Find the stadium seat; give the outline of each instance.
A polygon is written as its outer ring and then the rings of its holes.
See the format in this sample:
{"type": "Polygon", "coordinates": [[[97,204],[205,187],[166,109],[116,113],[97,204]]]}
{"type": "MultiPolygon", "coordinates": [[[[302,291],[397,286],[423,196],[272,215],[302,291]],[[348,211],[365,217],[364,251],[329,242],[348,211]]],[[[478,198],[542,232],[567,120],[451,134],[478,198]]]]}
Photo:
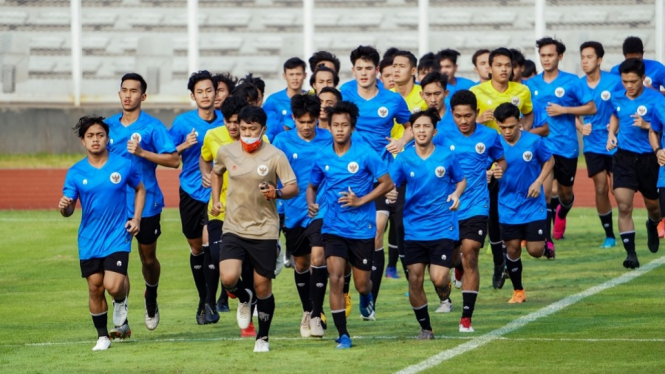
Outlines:
{"type": "Polygon", "coordinates": [[[223,12],[225,13],[216,14],[211,12],[207,18],[204,24],[200,24],[205,28],[206,26],[215,27],[222,27],[234,29],[237,28],[246,28],[250,24],[251,14],[247,12],[239,13],[231,13],[223,12]]]}
{"type": "Polygon", "coordinates": [[[398,26],[406,27],[411,28],[418,29],[419,19],[417,12],[406,11],[404,12],[400,12],[399,14],[395,14],[394,21],[398,26]]]}
{"type": "Polygon", "coordinates": [[[0,13],[0,26],[8,26],[12,27],[21,26],[25,24],[28,17],[28,12],[12,11],[4,11],[0,13]]]}
{"type": "Polygon", "coordinates": [[[582,26],[593,24],[601,24],[605,23],[608,17],[608,11],[587,9],[583,9],[577,10],[571,9],[563,13],[563,16],[560,22],[567,25],[574,24],[578,24],[582,26]]]}
{"type": "Polygon", "coordinates": [[[415,34],[402,34],[400,35],[396,35],[390,36],[386,38],[382,38],[379,40],[385,40],[386,46],[391,47],[395,47],[400,49],[409,50],[417,54],[417,51],[419,43],[418,36],[415,34]]]}
{"type": "Polygon", "coordinates": [[[442,11],[433,11],[430,14],[430,26],[448,27],[452,27],[471,24],[472,20],[472,12],[450,11],[444,10],[442,11]]]}
{"type": "Polygon", "coordinates": [[[468,37],[465,43],[465,47],[471,49],[475,49],[486,48],[491,49],[496,48],[500,46],[510,46],[510,36],[502,33],[500,34],[491,34],[483,36],[472,36],[468,37]]]}
{"type": "Polygon", "coordinates": [[[236,61],[231,58],[209,57],[201,57],[200,62],[201,67],[210,71],[214,74],[225,72],[232,72],[236,65],[236,61]]]}
{"type": "Polygon", "coordinates": [[[240,62],[239,66],[243,67],[243,71],[255,73],[255,75],[268,74],[276,74],[279,70],[281,66],[280,58],[276,56],[272,57],[256,58],[251,58],[240,62]]]}
{"type": "Polygon", "coordinates": [[[164,17],[162,14],[156,13],[132,13],[127,16],[127,23],[133,28],[142,28],[149,29],[160,25],[164,17]]]}
{"type": "Polygon", "coordinates": [[[651,9],[652,10],[625,10],[613,12],[610,14],[607,21],[610,23],[629,24],[634,27],[639,25],[646,26],[651,23],[655,16],[655,12],[651,9]]]}
{"type": "Polygon", "coordinates": [[[52,57],[46,58],[41,57],[31,56],[28,62],[28,70],[29,74],[47,74],[53,72],[56,64],[52,57]]]}
{"type": "Polygon", "coordinates": [[[111,63],[112,68],[115,74],[125,74],[129,72],[135,71],[136,67],[135,63],[135,59],[131,57],[119,57],[114,59],[111,63]]]}
{"type": "Polygon", "coordinates": [[[336,27],[340,16],[339,14],[327,12],[315,12],[314,17],[314,21],[315,27],[321,27],[325,28],[336,27]]]}
{"type": "Polygon", "coordinates": [[[500,11],[493,9],[491,11],[485,12],[479,12],[472,17],[472,22],[475,24],[489,25],[496,26],[503,26],[512,25],[516,21],[518,14],[514,11],[500,11]]]}
{"type": "Polygon", "coordinates": [[[283,40],[281,36],[276,36],[266,35],[264,36],[259,36],[251,42],[251,45],[255,47],[259,51],[265,51],[276,52],[282,50],[283,40]]]}
{"type": "Polygon", "coordinates": [[[50,11],[48,12],[41,12],[35,16],[31,16],[28,20],[28,24],[31,25],[41,27],[69,27],[71,22],[70,21],[70,12],[54,11],[50,11]]]}
{"type": "Polygon", "coordinates": [[[359,28],[363,30],[379,27],[383,19],[383,13],[373,12],[371,13],[352,13],[345,15],[339,18],[338,25],[339,26],[351,28],[359,28]]]}
{"type": "Polygon", "coordinates": [[[106,50],[110,43],[110,39],[109,37],[89,35],[84,35],[82,38],[82,49],[89,52],[101,50],[106,50]]]}
{"type": "Polygon", "coordinates": [[[65,36],[54,36],[45,35],[43,36],[37,36],[30,38],[29,46],[31,50],[56,50],[63,49],[65,42],[65,36]]]}
{"type": "Polygon", "coordinates": [[[344,37],[337,37],[333,39],[331,45],[331,49],[341,52],[345,54],[351,51],[361,45],[375,45],[377,39],[373,36],[367,35],[361,35],[354,34],[344,37]]]}
{"type": "Polygon", "coordinates": [[[285,28],[295,26],[296,20],[296,13],[282,13],[267,14],[263,14],[260,18],[263,25],[267,27],[278,28],[285,28]]]}
{"type": "Polygon", "coordinates": [[[84,9],[82,13],[81,19],[82,27],[88,27],[96,29],[99,29],[107,27],[113,27],[118,19],[118,14],[112,14],[108,12],[100,12],[99,10],[89,11],[84,9]]]}
{"type": "Polygon", "coordinates": [[[315,50],[325,50],[329,49],[332,42],[332,37],[319,34],[314,35],[314,46],[315,50]]]}
{"type": "Polygon", "coordinates": [[[209,52],[221,52],[219,53],[234,51],[239,51],[243,44],[243,40],[241,37],[231,36],[218,36],[214,37],[199,38],[200,49],[201,53],[209,52]]]}
{"type": "MultiPolygon", "coordinates": [[[[98,59],[89,58],[83,57],[81,63],[81,67],[83,74],[89,75],[95,75],[103,63],[98,59]]],[[[67,58],[57,60],[55,66],[51,72],[58,74],[71,74],[72,68],[71,59],[67,58]]]]}

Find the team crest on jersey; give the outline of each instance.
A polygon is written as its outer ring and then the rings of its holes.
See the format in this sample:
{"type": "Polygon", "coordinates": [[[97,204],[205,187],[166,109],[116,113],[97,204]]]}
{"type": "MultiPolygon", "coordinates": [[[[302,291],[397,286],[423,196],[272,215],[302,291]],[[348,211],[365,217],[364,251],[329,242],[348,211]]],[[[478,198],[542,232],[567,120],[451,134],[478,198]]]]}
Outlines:
{"type": "Polygon", "coordinates": [[[523,160],[527,162],[530,162],[532,159],[533,155],[531,151],[527,151],[523,153],[523,160]]]}
{"type": "Polygon", "coordinates": [[[481,143],[477,143],[475,147],[476,152],[479,154],[483,154],[485,152],[486,148],[485,144],[481,143]]]}
{"type": "Polygon", "coordinates": [[[389,113],[388,108],[384,107],[380,107],[377,112],[378,114],[381,118],[385,118],[387,117],[389,113]]]}
{"type": "Polygon", "coordinates": [[[261,165],[257,167],[257,173],[261,176],[265,176],[268,174],[269,170],[268,166],[264,165],[261,165]]]}
{"type": "Polygon", "coordinates": [[[455,146],[453,145],[451,145],[450,148],[451,151],[455,151],[455,146]]]}
{"type": "Polygon", "coordinates": [[[140,143],[142,139],[141,134],[137,133],[133,133],[131,136],[131,140],[136,141],[134,142],[140,143]]]}
{"type": "Polygon", "coordinates": [[[282,115],[287,115],[287,113],[288,113],[286,109],[285,108],[282,112],[282,115]]]}
{"type": "Polygon", "coordinates": [[[110,176],[110,181],[114,184],[119,184],[122,178],[119,172],[113,172],[110,176]]]}
{"type": "Polygon", "coordinates": [[[410,177],[413,177],[411,178],[415,177],[415,173],[413,171],[411,172],[410,173],[410,177]]]}
{"type": "Polygon", "coordinates": [[[565,92],[564,88],[560,87],[559,87],[555,89],[555,96],[559,98],[563,97],[565,93],[565,92]]]}
{"type": "Polygon", "coordinates": [[[607,90],[606,90],[601,93],[601,99],[604,101],[608,101],[611,97],[611,93],[607,90]]]}
{"type": "Polygon", "coordinates": [[[487,105],[492,105],[492,100],[488,100],[487,103],[487,105]]]}
{"type": "Polygon", "coordinates": [[[647,109],[644,105],[640,105],[637,109],[637,114],[641,116],[643,116],[647,114],[647,109]]]}
{"type": "Polygon", "coordinates": [[[520,98],[516,96],[511,99],[511,103],[516,106],[519,106],[520,104],[520,98]]]}
{"type": "Polygon", "coordinates": [[[297,159],[298,158],[298,154],[296,153],[295,152],[292,156],[293,159],[297,159]]]}
{"type": "Polygon", "coordinates": [[[109,140],[109,144],[111,144],[111,146],[114,142],[114,141],[111,137],[109,140]]]}
{"type": "Polygon", "coordinates": [[[537,90],[534,91],[534,96],[538,96],[538,94],[539,94],[537,90]]]}
{"type": "Polygon", "coordinates": [[[644,84],[648,86],[652,86],[652,78],[648,76],[646,76],[644,82],[644,84]]]}
{"type": "Polygon", "coordinates": [[[442,178],[445,174],[445,168],[442,166],[437,166],[435,170],[435,174],[438,178],[442,178]]]}
{"type": "Polygon", "coordinates": [[[347,170],[351,173],[353,174],[357,173],[359,169],[359,165],[354,160],[347,165],[347,170]]]}
{"type": "Polygon", "coordinates": [[[88,184],[88,180],[86,179],[85,179],[82,181],[83,185],[87,185],[88,184]]]}

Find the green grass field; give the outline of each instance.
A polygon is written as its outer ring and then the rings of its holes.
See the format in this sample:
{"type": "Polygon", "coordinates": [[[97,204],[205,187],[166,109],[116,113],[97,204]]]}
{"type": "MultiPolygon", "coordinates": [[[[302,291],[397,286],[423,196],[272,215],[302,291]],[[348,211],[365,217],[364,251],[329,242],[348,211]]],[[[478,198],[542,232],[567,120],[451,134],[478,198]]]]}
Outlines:
{"type": "MultiPolygon", "coordinates": [[[[253,340],[241,340],[235,319],[235,301],[231,301],[232,313],[223,314],[218,325],[197,326],[195,320],[197,299],[189,267],[188,248],[180,230],[177,211],[172,208],[164,212],[158,254],[162,267],[159,295],[161,322],[157,330],[150,332],[143,325],[143,285],[138,254],[132,253],[129,270],[133,288],[130,298],[129,321],[133,331],[132,339],[114,343],[108,352],[91,352],[96,336],[87,305],[87,286],[80,277],[76,246],[76,235],[80,215],[65,220],[55,211],[0,211],[0,372],[58,373],[95,372],[123,373],[144,372],[165,373],[260,372],[289,373],[299,371],[322,373],[358,372],[371,373],[395,372],[442,352],[459,346],[562,299],[624,274],[622,248],[598,249],[603,232],[593,209],[575,208],[570,215],[566,240],[557,242],[557,261],[524,257],[524,281],[528,302],[521,305],[506,304],[511,295],[510,282],[499,291],[491,289],[491,255],[481,250],[481,288],[473,320],[476,333],[464,334],[456,332],[461,310],[461,293],[456,289],[452,296],[455,310],[450,314],[436,314],[432,285],[427,284],[432,322],[438,340],[423,342],[413,340],[419,329],[405,294],[407,288],[405,279],[385,279],[378,302],[376,322],[362,322],[357,309],[357,295],[354,291],[354,308],[347,325],[354,338],[352,350],[338,351],[334,350],[336,333],[331,320],[327,335],[321,340],[301,339],[299,335],[300,309],[291,269],[284,269],[273,285],[277,306],[271,333],[271,353],[253,354],[253,340]]],[[[665,278],[665,267],[658,267],[631,281],[600,292],[547,317],[535,320],[481,347],[461,354],[425,371],[429,373],[485,373],[499,371],[503,373],[541,372],[546,373],[662,373],[665,366],[665,306],[662,283],[665,278]]],[[[646,213],[636,209],[638,253],[643,266],[663,255],[648,253],[643,223],[646,213]]]]}

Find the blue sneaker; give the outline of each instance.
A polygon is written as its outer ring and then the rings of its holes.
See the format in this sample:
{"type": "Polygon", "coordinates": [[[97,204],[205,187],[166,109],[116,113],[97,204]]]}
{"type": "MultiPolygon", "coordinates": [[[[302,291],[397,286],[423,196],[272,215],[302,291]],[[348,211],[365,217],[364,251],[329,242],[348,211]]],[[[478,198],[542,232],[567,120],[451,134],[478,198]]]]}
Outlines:
{"type": "Polygon", "coordinates": [[[397,271],[396,267],[394,267],[388,266],[390,267],[386,267],[385,276],[387,278],[395,279],[399,279],[400,277],[397,272],[397,271]]]}
{"type": "Polygon", "coordinates": [[[608,238],[610,237],[606,238],[605,239],[603,243],[600,247],[601,248],[611,248],[616,246],[616,242],[615,238],[608,238]]]}
{"type": "Polygon", "coordinates": [[[343,335],[334,341],[339,344],[336,347],[336,349],[348,349],[352,347],[352,342],[349,336],[345,334],[346,335],[343,335]]]}
{"type": "Polygon", "coordinates": [[[360,299],[359,306],[361,315],[363,320],[368,321],[375,321],[374,304],[373,298],[371,292],[367,296],[359,295],[360,299]]]}

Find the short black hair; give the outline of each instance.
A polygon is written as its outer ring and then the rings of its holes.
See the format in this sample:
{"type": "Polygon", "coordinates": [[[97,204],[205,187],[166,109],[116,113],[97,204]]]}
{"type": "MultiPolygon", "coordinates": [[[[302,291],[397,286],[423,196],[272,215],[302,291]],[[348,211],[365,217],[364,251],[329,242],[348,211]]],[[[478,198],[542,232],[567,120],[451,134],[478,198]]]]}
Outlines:
{"type": "Polygon", "coordinates": [[[259,96],[260,90],[255,86],[251,83],[247,82],[243,82],[235,87],[231,94],[232,97],[238,97],[242,98],[249,103],[250,102],[256,102],[259,100],[259,96]]]}
{"type": "Polygon", "coordinates": [[[339,73],[340,69],[340,60],[333,54],[327,51],[318,51],[313,54],[309,59],[309,63],[311,71],[314,72],[319,66],[322,62],[327,61],[332,62],[334,66],[337,73],[339,73]]]}
{"type": "Polygon", "coordinates": [[[457,58],[461,55],[458,51],[451,49],[446,49],[439,51],[436,55],[438,64],[443,60],[450,60],[453,64],[457,65],[457,58]]]}
{"type": "Polygon", "coordinates": [[[439,70],[437,59],[435,54],[431,52],[429,52],[422,56],[421,57],[418,64],[418,71],[428,70],[432,69],[439,70]]]}
{"type": "Polygon", "coordinates": [[[482,55],[491,52],[487,49],[478,49],[472,56],[472,62],[473,66],[476,66],[477,61],[478,57],[482,55]]]}
{"type": "Polygon", "coordinates": [[[508,118],[513,117],[519,121],[520,119],[520,111],[518,107],[510,102],[506,102],[499,105],[494,111],[494,116],[497,122],[504,123],[508,118]]]}
{"type": "Polygon", "coordinates": [[[335,89],[337,88],[327,86],[327,87],[322,88],[320,92],[316,93],[319,95],[323,94],[324,93],[332,93],[336,98],[338,102],[343,100],[343,97],[339,90],[335,89]]]}
{"type": "Polygon", "coordinates": [[[447,87],[448,79],[447,74],[441,74],[438,70],[434,70],[425,76],[420,83],[421,88],[425,88],[428,85],[434,83],[439,83],[445,92],[447,87]]]}
{"type": "Polygon", "coordinates": [[[454,93],[450,100],[450,106],[452,111],[457,106],[465,105],[469,105],[472,111],[477,112],[477,100],[475,94],[468,90],[463,89],[458,91],[454,93]]]}
{"type": "Polygon", "coordinates": [[[512,55],[512,65],[517,66],[524,66],[524,64],[526,59],[524,55],[520,50],[513,48],[509,49],[509,50],[512,55]]]}
{"type": "Polygon", "coordinates": [[[582,43],[580,47],[580,52],[587,48],[593,48],[596,54],[597,58],[602,58],[604,55],[604,51],[605,53],[603,46],[600,42],[592,41],[588,41],[583,43],[582,43]]]}
{"type": "Polygon", "coordinates": [[[409,122],[412,126],[415,121],[421,117],[426,116],[424,117],[429,117],[432,122],[434,128],[436,129],[437,125],[437,124],[441,119],[437,109],[435,108],[429,108],[423,111],[419,111],[412,114],[411,115],[409,119],[409,122]]]}
{"type": "Polygon", "coordinates": [[[393,61],[393,56],[386,56],[380,61],[379,68],[379,72],[383,74],[383,70],[388,67],[392,67],[393,61]]]}
{"type": "Polygon", "coordinates": [[[238,81],[237,86],[243,84],[248,83],[255,87],[263,95],[265,91],[265,82],[259,77],[254,77],[252,73],[249,73],[238,81]]]}
{"type": "Polygon", "coordinates": [[[327,67],[322,65],[323,66],[318,67],[313,73],[310,78],[310,86],[313,86],[316,81],[316,77],[319,72],[330,72],[333,76],[333,81],[335,88],[339,83],[339,77],[337,73],[333,70],[327,67]]]}
{"type": "Polygon", "coordinates": [[[267,117],[265,111],[261,107],[248,105],[243,107],[238,114],[238,120],[247,123],[259,123],[262,127],[266,127],[267,117]]]}
{"type": "Polygon", "coordinates": [[[357,106],[353,102],[347,101],[338,101],[334,106],[326,108],[327,119],[329,123],[332,123],[332,119],[333,115],[338,114],[348,114],[352,127],[355,127],[359,114],[359,110],[357,106]]]}
{"type": "Polygon", "coordinates": [[[231,92],[233,91],[238,82],[238,78],[233,76],[230,73],[226,72],[225,73],[217,74],[213,76],[213,81],[217,87],[219,87],[219,83],[222,83],[226,85],[228,91],[231,92]]]}
{"type": "Polygon", "coordinates": [[[141,93],[144,94],[147,92],[147,84],[143,77],[140,74],[136,73],[126,73],[121,79],[121,86],[122,88],[122,83],[127,80],[132,80],[137,81],[140,83],[141,89],[141,93]]]}
{"type": "Polygon", "coordinates": [[[316,95],[312,94],[295,94],[291,99],[291,108],[294,118],[300,118],[306,114],[310,114],[311,118],[315,119],[319,117],[321,105],[320,99],[316,95]]]}
{"type": "Polygon", "coordinates": [[[352,65],[355,65],[356,61],[360,59],[366,61],[372,62],[377,68],[380,60],[380,56],[378,52],[374,47],[368,46],[362,46],[362,45],[351,51],[350,58],[352,65]]]}
{"type": "Polygon", "coordinates": [[[190,92],[194,93],[195,86],[198,82],[206,80],[210,80],[212,84],[215,92],[217,88],[217,84],[212,75],[208,70],[202,70],[192,73],[189,78],[187,87],[190,92]]]}
{"type": "Polygon", "coordinates": [[[644,54],[644,46],[642,41],[639,37],[633,36],[628,36],[624,41],[622,47],[623,55],[632,54],[644,54]]]}
{"type": "Polygon", "coordinates": [[[109,133],[109,126],[104,122],[105,118],[104,117],[91,115],[92,116],[84,116],[80,118],[78,122],[73,128],[74,132],[78,135],[79,138],[83,139],[85,136],[85,134],[90,127],[94,125],[100,125],[105,130],[107,137],[109,133]]]}
{"type": "Polygon", "coordinates": [[[225,120],[229,120],[233,115],[238,115],[243,108],[249,105],[245,99],[245,98],[238,96],[230,96],[222,103],[221,107],[221,111],[223,116],[225,120]]]}
{"type": "Polygon", "coordinates": [[[406,57],[409,61],[411,68],[417,68],[418,64],[417,63],[418,61],[415,55],[409,51],[403,50],[399,50],[401,51],[397,51],[393,56],[393,60],[396,57],[400,56],[402,57],[406,57]]]}
{"type": "Polygon", "coordinates": [[[539,52],[542,47],[549,45],[554,45],[556,46],[556,50],[558,55],[565,53],[566,49],[565,45],[560,41],[551,37],[544,37],[536,41],[536,45],[539,52]]]}
{"type": "Polygon", "coordinates": [[[396,53],[400,51],[399,49],[394,47],[389,47],[384,53],[382,57],[382,58],[393,57],[397,54],[396,53]]]}
{"type": "Polygon", "coordinates": [[[537,75],[537,68],[535,62],[529,59],[528,59],[524,61],[524,68],[522,72],[522,76],[528,76],[537,75]]]}
{"type": "Polygon", "coordinates": [[[301,59],[297,57],[292,57],[285,62],[283,66],[284,72],[286,72],[286,70],[297,69],[295,68],[301,67],[304,73],[306,70],[307,64],[301,59]]]}
{"type": "Polygon", "coordinates": [[[645,75],[645,66],[644,62],[640,59],[636,58],[630,58],[622,62],[619,66],[619,70],[620,74],[636,73],[640,78],[645,75]]]}
{"type": "Polygon", "coordinates": [[[495,57],[500,56],[504,56],[508,58],[511,62],[511,65],[514,61],[514,56],[510,50],[506,48],[502,47],[495,49],[490,53],[489,58],[489,62],[490,66],[491,66],[495,57]]]}

